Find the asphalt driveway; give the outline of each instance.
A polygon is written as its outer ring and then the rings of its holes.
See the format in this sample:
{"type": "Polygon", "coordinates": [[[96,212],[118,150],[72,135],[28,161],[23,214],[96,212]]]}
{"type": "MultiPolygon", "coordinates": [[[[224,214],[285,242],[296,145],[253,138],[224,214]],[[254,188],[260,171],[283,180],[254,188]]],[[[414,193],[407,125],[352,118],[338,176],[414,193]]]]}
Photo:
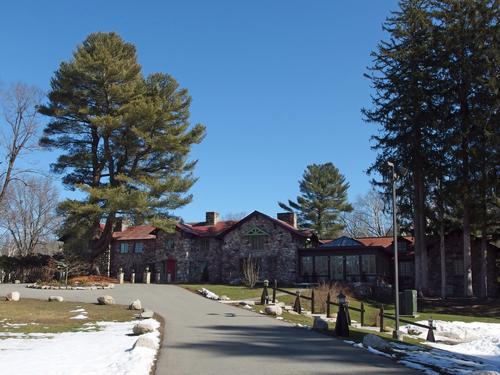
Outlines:
{"type": "Polygon", "coordinates": [[[166,322],[166,332],[157,368],[157,375],[230,375],[239,374],[243,375],[350,374],[419,374],[388,359],[351,346],[332,338],[251,312],[205,299],[174,285],[119,285],[113,290],[79,291],[57,291],[28,289],[22,285],[0,284],[0,296],[17,289],[21,294],[21,298],[45,298],[50,295],[61,295],[68,301],[95,302],[98,296],[106,294],[112,295],[119,304],[126,304],[139,297],[144,307],[153,310],[163,316],[166,322]]]}

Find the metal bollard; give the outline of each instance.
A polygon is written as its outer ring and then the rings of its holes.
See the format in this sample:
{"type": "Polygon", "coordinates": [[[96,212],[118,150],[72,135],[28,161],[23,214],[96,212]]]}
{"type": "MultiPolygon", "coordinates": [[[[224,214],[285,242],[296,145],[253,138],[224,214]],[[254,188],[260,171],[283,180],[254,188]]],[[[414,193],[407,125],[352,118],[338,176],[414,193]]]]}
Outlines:
{"type": "Polygon", "coordinates": [[[277,285],[277,281],[275,278],[274,283],[272,297],[272,302],[275,303],[276,303],[276,299],[277,285]]]}
{"type": "Polygon", "coordinates": [[[261,296],[261,303],[262,305],[270,303],[269,302],[269,296],[268,291],[269,281],[265,279],[263,285],[264,283],[263,290],[261,296]]]}
{"type": "Polygon", "coordinates": [[[124,273],[122,268],[119,268],[118,276],[119,284],[123,284],[124,282],[124,273]]]}
{"type": "Polygon", "coordinates": [[[131,277],[131,283],[134,284],[135,284],[135,270],[132,270],[131,277]]]}

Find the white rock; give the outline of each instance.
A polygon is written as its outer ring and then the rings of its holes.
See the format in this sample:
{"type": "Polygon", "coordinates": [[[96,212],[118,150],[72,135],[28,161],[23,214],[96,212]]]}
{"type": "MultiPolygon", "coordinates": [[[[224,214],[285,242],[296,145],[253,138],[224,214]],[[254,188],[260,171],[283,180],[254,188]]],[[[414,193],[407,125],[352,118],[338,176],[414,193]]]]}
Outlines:
{"type": "Polygon", "coordinates": [[[112,296],[106,295],[107,296],[102,296],[97,298],[98,303],[101,305],[111,305],[115,304],[114,298],[112,296]]]}
{"type": "Polygon", "coordinates": [[[286,306],[284,302],[277,302],[276,305],[280,306],[282,309],[286,307],[284,306],[286,306]]]}
{"type": "Polygon", "coordinates": [[[6,300],[9,301],[19,301],[20,299],[20,293],[17,291],[13,291],[15,292],[11,292],[6,295],[6,300]]]}
{"type": "Polygon", "coordinates": [[[240,301],[239,304],[243,306],[247,305],[252,306],[256,305],[255,304],[255,302],[250,300],[251,301],[240,301]]]}
{"type": "Polygon", "coordinates": [[[145,310],[140,314],[140,318],[142,319],[146,319],[153,318],[154,312],[150,310],[145,310]]]}
{"type": "Polygon", "coordinates": [[[252,307],[249,305],[244,305],[241,307],[248,310],[252,310],[252,307]]]}
{"type": "Polygon", "coordinates": [[[277,316],[282,315],[282,309],[280,306],[276,305],[270,305],[265,307],[265,313],[269,315],[273,315],[277,316]]]}
{"type": "Polygon", "coordinates": [[[132,301],[129,305],[129,310],[142,310],[142,305],[140,300],[139,299],[132,301]]]}
{"type": "Polygon", "coordinates": [[[314,319],[313,325],[313,329],[319,331],[327,331],[328,329],[328,322],[322,318],[318,316],[315,316],[314,319]]]}
{"type": "Polygon", "coordinates": [[[363,345],[366,347],[371,347],[374,349],[381,350],[385,350],[390,348],[390,347],[387,341],[374,334],[368,334],[364,336],[363,341],[363,345]]]}
{"type": "Polygon", "coordinates": [[[65,299],[61,296],[49,296],[48,299],[49,302],[63,302],[64,300],[65,299]]]}
{"type": "Polygon", "coordinates": [[[221,295],[219,299],[222,301],[228,301],[231,299],[225,295],[221,295]]]}
{"type": "Polygon", "coordinates": [[[137,347],[141,347],[148,348],[154,350],[156,350],[157,349],[156,344],[151,338],[143,336],[140,336],[134,344],[133,349],[134,349],[137,347]]]}
{"type": "Polygon", "coordinates": [[[136,324],[133,328],[133,331],[134,335],[141,335],[146,333],[153,332],[153,327],[147,324],[142,323],[138,323],[140,324],[136,324]]]}

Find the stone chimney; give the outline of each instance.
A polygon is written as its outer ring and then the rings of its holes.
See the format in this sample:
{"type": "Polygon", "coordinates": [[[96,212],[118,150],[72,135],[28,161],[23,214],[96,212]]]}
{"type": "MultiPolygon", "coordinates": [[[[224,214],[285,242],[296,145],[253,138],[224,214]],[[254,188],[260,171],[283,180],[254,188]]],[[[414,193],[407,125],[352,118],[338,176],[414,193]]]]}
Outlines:
{"type": "Polygon", "coordinates": [[[123,219],[122,217],[118,217],[115,219],[115,223],[113,231],[116,232],[120,232],[124,230],[123,227],[124,226],[123,219]]]}
{"type": "Polygon", "coordinates": [[[206,225],[216,225],[219,221],[219,213],[215,212],[206,212],[206,225]]]}
{"type": "Polygon", "coordinates": [[[277,219],[279,220],[287,223],[295,228],[297,228],[297,217],[295,213],[291,212],[283,212],[277,214],[277,219]]]}

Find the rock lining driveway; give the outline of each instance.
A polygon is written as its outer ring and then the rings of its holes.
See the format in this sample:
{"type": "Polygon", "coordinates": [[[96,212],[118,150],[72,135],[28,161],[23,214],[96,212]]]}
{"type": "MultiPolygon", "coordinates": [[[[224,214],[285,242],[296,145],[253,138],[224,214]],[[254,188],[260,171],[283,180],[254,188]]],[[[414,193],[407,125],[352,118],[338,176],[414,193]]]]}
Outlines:
{"type": "Polygon", "coordinates": [[[106,294],[113,296],[117,303],[125,305],[138,298],[142,301],[143,307],[153,310],[163,316],[166,322],[166,332],[157,368],[157,375],[222,375],[249,374],[253,375],[338,374],[419,374],[386,358],[372,354],[365,350],[353,347],[340,341],[309,330],[294,327],[287,323],[251,312],[205,299],[174,285],[119,285],[110,290],[45,290],[29,289],[22,285],[0,284],[0,297],[15,289],[21,292],[21,298],[46,298],[55,293],[70,301],[95,302],[97,297],[106,294]]]}

